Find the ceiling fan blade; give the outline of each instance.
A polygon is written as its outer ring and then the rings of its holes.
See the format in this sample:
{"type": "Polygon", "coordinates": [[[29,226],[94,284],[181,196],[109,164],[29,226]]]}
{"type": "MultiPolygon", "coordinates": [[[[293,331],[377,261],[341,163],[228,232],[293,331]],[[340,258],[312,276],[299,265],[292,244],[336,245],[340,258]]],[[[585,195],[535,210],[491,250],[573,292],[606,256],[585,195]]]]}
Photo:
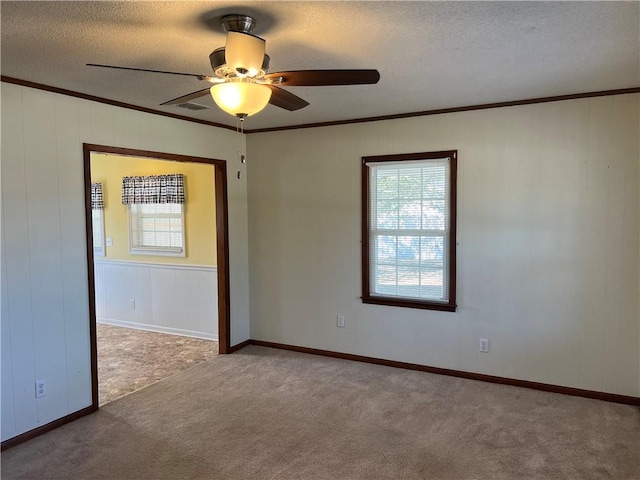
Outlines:
{"type": "Polygon", "coordinates": [[[375,69],[365,70],[307,70],[276,72],[265,75],[265,79],[274,81],[282,77],[281,85],[286,86],[320,86],[343,85],[374,84],[378,82],[380,78],[379,72],[375,69]]]}
{"type": "Polygon", "coordinates": [[[194,74],[188,73],[168,71],[147,69],[109,65],[97,64],[88,63],[87,66],[106,68],[126,70],[146,72],[167,74],[187,76],[195,77],[201,80],[209,78],[207,75],[194,74]]]}
{"type": "Polygon", "coordinates": [[[170,100],[160,104],[161,106],[168,105],[177,105],[189,102],[191,100],[205,96],[210,94],[210,88],[205,89],[201,90],[170,100]]]}
{"type": "Polygon", "coordinates": [[[270,88],[272,93],[269,103],[273,105],[289,111],[296,111],[309,105],[309,103],[303,99],[287,91],[276,86],[267,84],[266,86],[270,88]]]}

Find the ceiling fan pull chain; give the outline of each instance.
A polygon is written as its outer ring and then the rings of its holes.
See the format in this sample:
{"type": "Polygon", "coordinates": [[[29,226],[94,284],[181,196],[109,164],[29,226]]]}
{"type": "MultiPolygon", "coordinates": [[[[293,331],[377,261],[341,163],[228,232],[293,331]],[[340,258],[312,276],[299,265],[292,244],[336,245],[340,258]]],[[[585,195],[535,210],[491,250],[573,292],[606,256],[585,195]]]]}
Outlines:
{"type": "MultiPolygon", "coordinates": [[[[241,143],[241,120],[239,116],[236,116],[236,152],[239,158],[242,158],[241,143]]],[[[240,177],[240,171],[238,171],[238,180],[240,177]]]]}
{"type": "MultiPolygon", "coordinates": [[[[240,132],[243,136],[244,134],[244,123],[245,117],[243,116],[244,117],[239,117],[240,125],[240,132]]],[[[240,154],[240,160],[243,165],[244,164],[246,163],[246,157],[245,152],[240,154]]],[[[241,137],[239,138],[240,144],[240,146],[242,146],[241,137]]]]}
{"type": "MultiPolygon", "coordinates": [[[[239,114],[236,118],[236,130],[237,150],[237,154],[242,164],[246,164],[246,157],[242,149],[242,136],[244,133],[244,117],[239,114]]],[[[237,178],[240,179],[241,177],[241,173],[239,170],[237,173],[237,178]]]]}

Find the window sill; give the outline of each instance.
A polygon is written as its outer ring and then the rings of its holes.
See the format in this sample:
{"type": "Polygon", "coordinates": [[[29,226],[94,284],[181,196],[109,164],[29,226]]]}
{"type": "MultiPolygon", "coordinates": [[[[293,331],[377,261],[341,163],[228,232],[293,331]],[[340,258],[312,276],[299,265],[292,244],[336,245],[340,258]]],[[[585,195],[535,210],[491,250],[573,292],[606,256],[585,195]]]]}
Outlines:
{"type": "Polygon", "coordinates": [[[457,307],[455,304],[439,302],[433,302],[407,299],[388,297],[362,296],[362,302],[366,304],[370,304],[401,307],[442,311],[451,312],[455,312],[457,307]]]}
{"type": "Polygon", "coordinates": [[[180,252],[175,252],[159,250],[149,249],[148,250],[142,249],[130,249],[130,254],[133,255],[159,256],[164,257],[177,257],[186,258],[186,253],[184,250],[180,252]]]}

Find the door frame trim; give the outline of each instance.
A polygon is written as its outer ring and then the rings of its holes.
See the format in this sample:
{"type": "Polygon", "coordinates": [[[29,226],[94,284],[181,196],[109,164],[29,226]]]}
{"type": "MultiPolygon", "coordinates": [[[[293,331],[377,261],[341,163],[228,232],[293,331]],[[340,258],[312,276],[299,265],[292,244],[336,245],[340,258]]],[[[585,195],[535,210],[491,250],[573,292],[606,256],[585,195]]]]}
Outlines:
{"type": "Polygon", "coordinates": [[[97,327],[96,320],[95,289],[92,222],[91,205],[91,152],[171,161],[209,164],[214,166],[215,192],[217,260],[218,290],[218,322],[219,354],[231,353],[230,342],[230,292],[229,269],[228,199],[227,190],[227,165],[225,160],[135,149],[93,144],[83,143],[85,202],[88,279],[89,301],[91,373],[92,385],[92,410],[97,410],[99,406],[98,393],[97,327]]]}

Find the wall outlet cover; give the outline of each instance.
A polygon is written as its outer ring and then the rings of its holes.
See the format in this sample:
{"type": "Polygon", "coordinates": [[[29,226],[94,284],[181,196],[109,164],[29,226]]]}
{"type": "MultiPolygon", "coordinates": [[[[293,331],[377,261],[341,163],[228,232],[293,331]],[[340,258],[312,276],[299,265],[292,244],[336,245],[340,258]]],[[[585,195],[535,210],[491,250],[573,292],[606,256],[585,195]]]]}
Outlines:
{"type": "Polygon", "coordinates": [[[46,381],[42,380],[37,380],[35,383],[35,397],[38,398],[45,396],[47,392],[47,388],[46,381]]]}

